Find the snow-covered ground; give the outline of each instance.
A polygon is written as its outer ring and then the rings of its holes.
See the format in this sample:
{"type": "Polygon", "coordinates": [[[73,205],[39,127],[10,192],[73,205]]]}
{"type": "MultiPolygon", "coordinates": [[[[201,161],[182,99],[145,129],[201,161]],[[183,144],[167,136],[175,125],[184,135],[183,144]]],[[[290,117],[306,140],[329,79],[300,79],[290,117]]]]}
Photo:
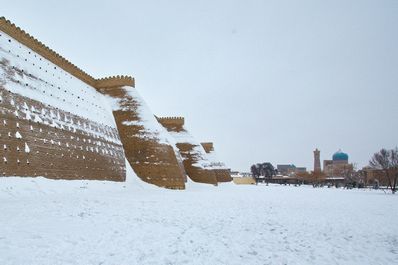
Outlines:
{"type": "Polygon", "coordinates": [[[130,175],[128,183],[118,183],[94,181],[75,181],[49,180],[41,178],[0,178],[0,264],[52,264],[267,264],[396,264],[398,257],[398,197],[381,191],[353,190],[284,186],[236,186],[232,184],[222,184],[218,187],[188,183],[186,191],[176,191],[157,188],[135,180],[130,175]]]}

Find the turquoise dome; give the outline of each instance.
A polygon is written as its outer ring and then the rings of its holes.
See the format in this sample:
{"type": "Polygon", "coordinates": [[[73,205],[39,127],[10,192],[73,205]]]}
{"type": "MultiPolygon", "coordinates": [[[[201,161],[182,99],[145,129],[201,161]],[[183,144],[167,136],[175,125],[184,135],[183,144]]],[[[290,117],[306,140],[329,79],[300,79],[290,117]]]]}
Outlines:
{"type": "Polygon", "coordinates": [[[348,161],[348,154],[345,153],[340,150],[338,151],[337,152],[333,154],[333,161],[348,161]]]}

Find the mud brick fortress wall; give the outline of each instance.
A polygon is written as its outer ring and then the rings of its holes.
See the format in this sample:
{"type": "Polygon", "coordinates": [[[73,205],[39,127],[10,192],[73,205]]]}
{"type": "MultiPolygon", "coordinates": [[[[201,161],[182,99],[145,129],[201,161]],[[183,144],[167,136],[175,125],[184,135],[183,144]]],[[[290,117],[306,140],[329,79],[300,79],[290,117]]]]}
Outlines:
{"type": "Polygon", "coordinates": [[[136,91],[134,78],[127,76],[118,76],[96,79],[91,76],[4,18],[0,18],[0,158],[1,167],[0,176],[41,176],[57,179],[90,179],[120,181],[125,181],[126,159],[140,178],[145,181],[166,188],[181,189],[185,188],[186,172],[193,181],[216,184],[217,178],[214,171],[206,169],[200,156],[200,144],[188,142],[177,142],[167,131],[175,133],[187,133],[183,126],[184,118],[159,119],[159,123],[136,91]]]}
{"type": "Polygon", "coordinates": [[[163,125],[176,140],[176,145],[180,152],[183,158],[183,162],[185,170],[190,179],[196,182],[212,184],[217,185],[217,180],[215,172],[211,169],[209,161],[206,161],[205,152],[202,146],[194,140],[184,127],[184,117],[157,117],[158,121],[163,125]]]}
{"type": "Polygon", "coordinates": [[[202,142],[201,144],[203,147],[206,153],[212,153],[210,152],[214,151],[214,146],[212,142],[202,142]]]}
{"type": "Polygon", "coordinates": [[[4,19],[0,19],[0,132],[1,146],[0,150],[1,168],[0,173],[4,176],[44,176],[50,178],[77,179],[95,179],[121,181],[125,181],[125,162],[123,148],[112,115],[107,106],[105,98],[89,84],[90,77],[36,40],[4,19]],[[85,80],[89,80],[87,84],[75,76],[85,80]]]}
{"type": "MultiPolygon", "coordinates": [[[[228,182],[232,181],[232,178],[229,169],[225,168],[225,165],[219,161],[217,159],[215,156],[213,160],[217,160],[217,161],[211,161],[213,170],[215,172],[216,178],[218,182],[228,182]]],[[[205,143],[201,143],[206,153],[212,156],[213,158],[214,152],[214,146],[212,142],[203,142],[205,143]]]]}
{"type": "Polygon", "coordinates": [[[1,172],[2,176],[43,176],[56,179],[91,179],[121,181],[125,180],[125,164],[123,149],[118,138],[117,132],[111,128],[44,104],[38,101],[9,92],[0,86],[0,115],[1,119],[0,130],[1,144],[0,148],[1,172]],[[71,121],[77,124],[72,125],[71,121]]]}
{"type": "Polygon", "coordinates": [[[175,189],[185,189],[185,177],[184,170],[178,162],[175,151],[170,143],[160,142],[155,132],[153,127],[157,125],[161,127],[157,122],[154,116],[146,117],[146,119],[152,119],[152,123],[143,120],[140,114],[144,111],[148,111],[142,100],[132,87],[120,85],[100,88],[101,93],[105,94],[111,97],[115,100],[113,113],[124,148],[126,157],[136,174],[144,181],[163,187],[175,189]]]}
{"type": "Polygon", "coordinates": [[[218,182],[228,182],[232,181],[232,176],[231,178],[230,170],[226,169],[214,169],[215,175],[216,173],[216,178],[218,182]]]}
{"type": "Polygon", "coordinates": [[[185,121],[184,117],[156,117],[157,119],[163,127],[164,127],[169,131],[173,132],[177,132],[184,131],[184,127],[185,121]]]}

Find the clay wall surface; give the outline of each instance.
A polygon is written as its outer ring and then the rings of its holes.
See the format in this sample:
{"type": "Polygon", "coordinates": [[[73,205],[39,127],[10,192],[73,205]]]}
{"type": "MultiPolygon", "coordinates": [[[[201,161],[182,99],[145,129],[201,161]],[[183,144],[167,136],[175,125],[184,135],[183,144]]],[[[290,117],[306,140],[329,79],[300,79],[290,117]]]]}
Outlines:
{"type": "Polygon", "coordinates": [[[226,169],[214,169],[215,175],[216,173],[216,178],[218,182],[228,182],[232,181],[232,176],[231,178],[230,170],[226,169]]]}
{"type": "Polygon", "coordinates": [[[4,176],[42,176],[50,178],[75,179],[95,179],[121,181],[125,181],[125,160],[124,153],[110,108],[107,103],[106,98],[89,85],[72,75],[2,31],[0,31],[0,150],[1,167],[0,174],[4,176]]]}
{"type": "Polygon", "coordinates": [[[210,169],[210,164],[205,157],[206,153],[201,145],[194,140],[184,128],[184,119],[176,117],[162,119],[162,127],[136,92],[134,78],[127,76],[118,76],[96,79],[91,76],[1,16],[0,22],[0,119],[2,123],[0,129],[0,157],[3,161],[2,176],[44,176],[50,178],[81,179],[125,180],[125,157],[138,175],[144,181],[167,188],[184,189],[187,173],[194,181],[206,183],[217,184],[216,172],[210,169]],[[187,135],[190,141],[181,141],[187,135]],[[168,134],[165,128],[174,135],[168,134]]]}
{"type": "Polygon", "coordinates": [[[202,146],[194,140],[192,136],[188,133],[184,127],[184,119],[180,117],[169,117],[163,118],[157,117],[158,120],[176,140],[176,145],[178,148],[182,157],[185,170],[190,179],[196,182],[217,185],[217,181],[216,174],[210,167],[210,162],[206,160],[205,156],[205,152],[202,146]]]}
{"type": "Polygon", "coordinates": [[[10,92],[0,86],[0,95],[1,99],[0,108],[0,137],[1,141],[0,152],[1,166],[0,175],[5,176],[42,176],[55,179],[87,179],[125,181],[125,166],[124,153],[121,145],[104,138],[83,128],[70,127],[64,122],[65,116],[69,120],[89,126],[95,131],[108,131],[109,137],[113,137],[117,132],[93,122],[88,121],[79,117],[54,108],[10,92]],[[50,113],[54,114],[58,117],[51,117],[50,113]]]}
{"type": "Polygon", "coordinates": [[[201,144],[206,152],[207,153],[211,153],[209,152],[214,151],[214,147],[212,142],[205,142],[201,143],[201,144]]]}
{"type": "Polygon", "coordinates": [[[158,121],[162,124],[162,126],[166,128],[167,130],[176,132],[183,131],[184,129],[183,127],[185,122],[184,119],[184,117],[156,117],[158,121]]]}
{"type": "Polygon", "coordinates": [[[113,112],[121,139],[123,143],[126,157],[136,174],[144,181],[163,187],[174,189],[185,189],[185,178],[184,169],[179,166],[175,151],[172,145],[161,138],[160,131],[156,128],[156,124],[164,131],[166,132],[157,122],[154,116],[147,108],[135,89],[131,87],[121,87],[117,86],[98,89],[102,93],[111,97],[114,102],[113,104],[114,108],[113,112]],[[152,119],[155,124],[147,122],[152,119]]]}
{"type": "Polygon", "coordinates": [[[232,181],[232,176],[231,178],[230,170],[225,167],[224,163],[218,160],[218,159],[215,154],[213,142],[205,142],[205,143],[201,143],[201,144],[208,155],[208,159],[210,160],[212,168],[215,173],[217,181],[220,182],[228,182],[232,181]]]}
{"type": "Polygon", "coordinates": [[[234,184],[241,185],[252,185],[256,184],[256,182],[254,178],[252,177],[233,177],[233,180],[234,184]]]}
{"type": "MultiPolygon", "coordinates": [[[[88,174],[91,172],[100,179],[109,178],[116,180],[125,180],[124,152],[117,128],[121,130],[120,134],[128,159],[136,173],[145,181],[161,186],[171,188],[184,188],[185,173],[181,162],[177,161],[174,148],[167,143],[161,143],[154,138],[149,138],[144,126],[125,125],[121,122],[125,121],[140,120],[134,108],[128,110],[112,111],[111,105],[108,98],[97,91],[110,91],[109,88],[113,88],[126,86],[135,87],[135,79],[128,76],[118,76],[96,79],[86,73],[52,50],[13,24],[3,18],[0,18],[0,57],[2,68],[0,84],[4,90],[12,92],[12,97],[22,101],[30,106],[43,105],[38,108],[44,111],[55,111],[59,117],[65,115],[75,122],[81,122],[84,126],[81,131],[74,128],[72,132],[74,139],[85,139],[79,133],[86,134],[86,125],[84,121],[97,123],[98,127],[105,126],[106,131],[111,133],[104,138],[115,138],[114,144],[119,152],[114,152],[108,147],[101,155],[106,157],[111,154],[112,165],[100,158],[74,153],[69,157],[78,159],[83,158],[86,162],[81,165],[74,160],[74,167],[70,171],[74,178],[94,178],[88,174]],[[94,170],[85,170],[93,167],[86,164],[89,159],[100,163],[99,168],[108,168],[108,173],[100,174],[94,170]]],[[[70,169],[64,150],[59,150],[62,157],[64,172],[70,169]]],[[[33,158],[42,159],[43,154],[54,157],[55,151],[44,151],[40,149],[38,154],[42,154],[33,158]]],[[[50,176],[46,168],[44,176],[64,178],[63,174],[59,172],[50,176]]],[[[51,134],[51,128],[43,127],[39,132],[51,134]]],[[[127,100],[130,107],[137,103],[130,96],[127,100]]],[[[59,166],[58,162],[49,161],[49,165],[55,168],[59,166]]],[[[57,124],[52,120],[44,120],[44,126],[50,124],[57,124]]],[[[36,134],[35,137],[42,137],[45,144],[49,140],[41,135],[36,134]]],[[[24,172],[32,175],[42,174],[38,172],[24,172]]],[[[19,122],[20,127],[26,127],[24,122],[19,122]]],[[[14,123],[8,115],[3,117],[14,123]]],[[[12,164],[8,163],[6,167],[10,168],[12,164]]],[[[24,135],[30,135],[25,130],[24,135]]],[[[57,137],[61,135],[61,133],[57,133],[57,137]]],[[[43,148],[40,144],[37,148],[43,148]]],[[[77,148],[85,148],[77,145],[77,148]]],[[[103,93],[108,95],[113,93],[103,93]]],[[[67,178],[71,178],[69,174],[67,178]]]]}
{"type": "Polygon", "coordinates": [[[189,143],[177,143],[177,146],[183,158],[183,162],[185,170],[190,179],[195,182],[202,183],[217,185],[217,181],[215,173],[213,170],[206,169],[202,167],[197,164],[198,159],[197,154],[194,150],[195,146],[189,143]]]}

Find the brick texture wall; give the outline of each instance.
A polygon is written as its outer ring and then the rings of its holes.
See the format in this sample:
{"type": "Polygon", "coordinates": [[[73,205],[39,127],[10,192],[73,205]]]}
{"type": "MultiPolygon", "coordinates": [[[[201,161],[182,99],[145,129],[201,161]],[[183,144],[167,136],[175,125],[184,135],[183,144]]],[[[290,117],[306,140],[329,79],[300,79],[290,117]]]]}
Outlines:
{"type": "Polygon", "coordinates": [[[162,143],[155,138],[147,136],[152,128],[146,128],[138,112],[140,101],[127,92],[126,89],[136,89],[131,87],[112,86],[99,89],[100,92],[111,97],[116,101],[118,106],[113,112],[124,149],[126,157],[136,174],[144,181],[163,187],[174,189],[185,189],[185,180],[184,169],[180,167],[174,149],[170,144],[162,143]]]}
{"type": "MultiPolygon", "coordinates": [[[[200,144],[191,143],[177,140],[177,146],[182,156],[185,170],[190,179],[196,182],[217,185],[217,181],[216,174],[213,170],[203,168],[197,165],[199,159],[201,159],[198,153],[193,149],[198,148],[200,144]]],[[[179,133],[187,133],[184,127],[184,119],[181,117],[171,117],[163,118],[157,117],[158,121],[171,133],[175,136],[179,133]]],[[[178,136],[175,138],[178,139],[178,136]]]]}

